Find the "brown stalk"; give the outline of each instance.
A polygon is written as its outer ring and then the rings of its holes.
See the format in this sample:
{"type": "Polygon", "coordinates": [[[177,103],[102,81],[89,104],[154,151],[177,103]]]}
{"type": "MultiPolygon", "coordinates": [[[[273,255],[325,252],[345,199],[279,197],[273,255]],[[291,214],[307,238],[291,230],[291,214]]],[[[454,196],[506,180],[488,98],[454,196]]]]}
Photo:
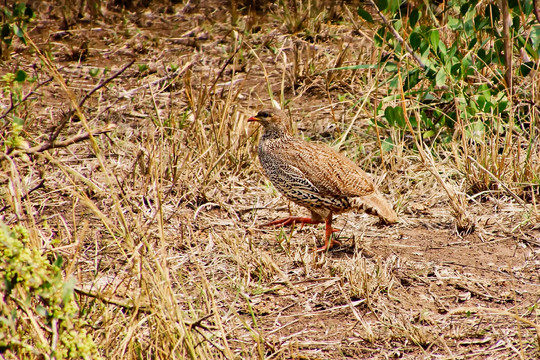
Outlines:
{"type": "Polygon", "coordinates": [[[504,76],[510,99],[511,99],[513,94],[512,61],[512,44],[510,34],[511,17],[510,16],[508,4],[508,0],[501,0],[499,1],[502,12],[503,31],[504,49],[504,55],[506,71],[504,76]]]}
{"type": "MultiPolygon", "coordinates": [[[[27,32],[23,32],[28,43],[33,49],[49,71],[51,75],[64,91],[66,93],[71,104],[86,130],[91,147],[102,169],[107,169],[104,160],[97,143],[93,135],[87,120],[78,103],[73,92],[68,87],[64,79],[59,72],[57,68],[47,56],[43,55],[41,51],[33,41],[27,32]]],[[[114,205],[117,213],[120,219],[125,237],[131,249],[134,248],[127,221],[121,208],[119,200],[115,192],[112,190],[111,195],[114,201],[114,205]]],[[[104,171],[107,182],[112,188],[112,181],[108,171],[104,171]]]]}
{"type": "Polygon", "coordinates": [[[533,8],[535,16],[538,22],[540,23],[540,7],[538,1],[539,0],[533,0],[533,8]]]}

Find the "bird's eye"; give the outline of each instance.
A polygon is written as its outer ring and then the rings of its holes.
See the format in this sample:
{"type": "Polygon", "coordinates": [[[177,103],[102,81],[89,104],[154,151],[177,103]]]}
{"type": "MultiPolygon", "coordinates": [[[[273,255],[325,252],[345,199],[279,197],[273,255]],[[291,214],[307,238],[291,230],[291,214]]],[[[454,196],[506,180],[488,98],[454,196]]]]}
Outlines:
{"type": "Polygon", "coordinates": [[[270,116],[269,112],[265,111],[260,111],[257,116],[260,117],[265,118],[270,117],[270,116]]]}

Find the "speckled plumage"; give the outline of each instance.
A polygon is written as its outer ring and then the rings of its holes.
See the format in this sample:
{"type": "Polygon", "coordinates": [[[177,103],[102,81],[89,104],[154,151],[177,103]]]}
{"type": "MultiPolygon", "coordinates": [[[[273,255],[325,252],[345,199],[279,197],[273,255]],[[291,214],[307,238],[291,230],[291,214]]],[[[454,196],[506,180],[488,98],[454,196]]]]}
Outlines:
{"type": "Polygon", "coordinates": [[[264,126],[264,132],[259,142],[258,151],[259,159],[266,175],[280,192],[292,201],[309,209],[312,214],[312,219],[296,218],[290,220],[272,222],[268,225],[283,225],[296,222],[315,223],[326,221],[327,227],[325,245],[322,250],[332,247],[330,240],[332,215],[355,209],[363,210],[370,214],[379,216],[386,223],[393,223],[397,221],[397,216],[391,206],[379,192],[368,174],[363,171],[349,159],[325,145],[303,141],[290,135],[290,131],[283,112],[275,109],[260,111],[255,117],[251,117],[248,121],[258,121],[264,126]]]}

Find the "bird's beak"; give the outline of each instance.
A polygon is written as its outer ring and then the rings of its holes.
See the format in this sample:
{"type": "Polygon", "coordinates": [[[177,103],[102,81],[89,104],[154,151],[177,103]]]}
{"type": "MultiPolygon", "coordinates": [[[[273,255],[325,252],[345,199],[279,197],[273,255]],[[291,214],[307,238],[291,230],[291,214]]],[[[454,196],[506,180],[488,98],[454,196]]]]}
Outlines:
{"type": "Polygon", "coordinates": [[[247,121],[249,122],[260,121],[260,119],[255,116],[249,118],[248,119],[247,121]]]}

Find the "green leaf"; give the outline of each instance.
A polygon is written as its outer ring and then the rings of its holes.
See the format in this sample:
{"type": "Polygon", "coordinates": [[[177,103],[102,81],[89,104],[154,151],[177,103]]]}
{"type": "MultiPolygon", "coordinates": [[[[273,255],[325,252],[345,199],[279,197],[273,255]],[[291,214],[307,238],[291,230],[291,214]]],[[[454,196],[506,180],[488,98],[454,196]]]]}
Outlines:
{"type": "Polygon", "coordinates": [[[513,19],[512,23],[512,27],[516,32],[520,32],[519,31],[521,24],[521,20],[520,16],[516,15],[513,19]]]}
{"type": "Polygon", "coordinates": [[[66,281],[64,281],[62,288],[62,301],[64,305],[69,303],[72,297],[74,290],[76,281],[73,277],[69,277],[66,281]]]}
{"type": "Polygon", "coordinates": [[[402,1],[400,0],[388,0],[388,10],[393,13],[396,13],[398,16],[399,18],[399,13],[401,13],[397,10],[400,8],[402,1]]]}
{"type": "Polygon", "coordinates": [[[26,39],[24,38],[24,34],[21,28],[15,24],[13,24],[13,31],[16,36],[26,45],[26,39]]]}
{"type": "Polygon", "coordinates": [[[376,2],[377,6],[381,11],[385,10],[388,6],[388,4],[387,0],[377,0],[376,2]]]}
{"type": "Polygon", "coordinates": [[[439,86],[439,87],[444,85],[446,80],[446,74],[443,67],[437,73],[435,80],[436,85],[439,86]]]}
{"type": "Polygon", "coordinates": [[[22,83],[23,82],[27,79],[28,75],[27,74],[24,70],[18,70],[15,74],[15,81],[22,83]]]}
{"type": "Polygon", "coordinates": [[[506,109],[508,105],[508,101],[499,101],[497,102],[496,111],[497,109],[496,114],[500,114],[504,112],[506,109]]]}
{"type": "Polygon", "coordinates": [[[44,317],[48,316],[48,313],[47,308],[39,304],[38,304],[35,309],[37,314],[38,314],[43,317],[44,317]]]}
{"type": "Polygon", "coordinates": [[[460,12],[463,17],[468,11],[471,5],[471,2],[465,2],[460,8],[460,12]]]}
{"type": "Polygon", "coordinates": [[[3,7],[3,9],[2,9],[6,17],[7,18],[9,19],[13,17],[12,12],[8,10],[8,8],[7,7],[3,7]]]}
{"type": "Polygon", "coordinates": [[[402,28],[403,27],[403,23],[401,19],[397,19],[393,24],[394,28],[395,29],[399,32],[402,28]]]}
{"type": "Polygon", "coordinates": [[[470,123],[466,125],[465,130],[466,135],[469,139],[478,140],[482,140],[483,136],[485,133],[485,127],[483,122],[481,121],[476,121],[470,123]]]}
{"type": "Polygon", "coordinates": [[[391,127],[393,127],[394,126],[396,122],[394,114],[393,107],[389,106],[385,108],[384,115],[388,122],[391,127]]]}
{"type": "Polygon", "coordinates": [[[417,8],[413,9],[409,16],[409,23],[412,29],[413,28],[414,28],[418,21],[420,17],[420,13],[417,8]]]}
{"type": "Polygon", "coordinates": [[[476,37],[472,38],[468,45],[468,50],[472,50],[477,43],[478,41],[476,37]]]}
{"type": "Polygon", "coordinates": [[[474,18],[475,29],[478,31],[483,29],[489,25],[490,25],[489,21],[486,17],[479,15],[474,18]]]}
{"type": "Polygon", "coordinates": [[[394,114],[397,125],[401,128],[404,128],[405,126],[405,121],[403,113],[403,108],[400,106],[396,106],[394,109],[394,114]]]}
{"type": "Polygon", "coordinates": [[[27,6],[25,10],[24,14],[28,19],[29,20],[34,18],[35,17],[35,13],[34,12],[31,8],[27,6]]]}
{"type": "Polygon", "coordinates": [[[464,29],[467,36],[472,37],[474,34],[474,23],[472,19],[470,19],[464,22],[464,29]]]}
{"type": "Polygon", "coordinates": [[[432,30],[430,34],[430,40],[432,47],[432,48],[436,50],[438,48],[439,38],[439,32],[436,30],[432,30]]]}
{"type": "Polygon", "coordinates": [[[479,97],[478,95],[477,104],[479,109],[484,112],[489,112],[489,110],[493,105],[492,103],[487,100],[485,96],[480,95],[479,97]]]}
{"type": "Polygon", "coordinates": [[[429,130],[425,132],[422,135],[423,138],[429,138],[434,136],[435,135],[435,131],[433,130],[429,130]]]}
{"type": "Polygon", "coordinates": [[[528,75],[531,71],[533,69],[536,67],[534,61],[530,61],[525,63],[524,63],[521,65],[519,70],[521,75],[524,77],[528,75]]]}
{"type": "Polygon", "coordinates": [[[61,269],[63,262],[63,258],[62,256],[58,256],[54,262],[53,265],[59,269],[61,269]]]}
{"type": "Polygon", "coordinates": [[[459,77],[461,73],[461,64],[459,63],[455,63],[451,68],[451,72],[452,76],[457,77],[459,77]]]}
{"type": "Polygon", "coordinates": [[[149,66],[146,64],[138,64],[138,69],[140,73],[142,73],[148,70],[149,70],[149,66]]]}
{"type": "Polygon", "coordinates": [[[458,19],[451,16],[448,17],[448,22],[447,22],[449,29],[456,31],[462,29],[462,25],[461,20],[458,19]]]}
{"type": "Polygon", "coordinates": [[[405,126],[405,122],[403,114],[403,110],[401,106],[391,107],[393,106],[388,106],[385,110],[384,114],[388,122],[391,126],[396,126],[400,128],[404,128],[405,126]]]}
{"type": "Polygon", "coordinates": [[[531,0],[524,0],[523,3],[523,11],[526,16],[529,16],[531,13],[533,9],[533,5],[531,0]]]}
{"type": "Polygon", "coordinates": [[[408,73],[404,80],[403,91],[407,91],[412,88],[419,82],[420,78],[420,76],[419,78],[420,73],[418,69],[416,69],[409,72],[408,73]]]}
{"type": "MultiPolygon", "coordinates": [[[[448,52],[448,56],[452,58],[456,55],[458,49],[458,45],[456,40],[452,45],[452,46],[449,53],[448,52]]],[[[455,60],[460,61],[459,59],[459,55],[457,55],[455,60]]]]}
{"type": "Polygon", "coordinates": [[[499,6],[494,3],[492,3],[487,6],[486,5],[485,13],[485,17],[489,19],[494,23],[498,22],[500,18],[500,13],[499,6]]]}
{"type": "Polygon", "coordinates": [[[15,136],[19,135],[22,130],[23,130],[24,124],[24,119],[21,118],[16,116],[13,116],[11,125],[12,127],[12,132],[15,136]]]}
{"type": "Polygon", "coordinates": [[[370,23],[372,23],[374,22],[373,18],[370,13],[366,11],[360,7],[357,10],[359,16],[370,23]]]}
{"type": "Polygon", "coordinates": [[[538,49],[540,46],[540,24],[537,24],[531,27],[530,35],[530,39],[534,48],[538,49]]]}
{"type": "Polygon", "coordinates": [[[0,33],[2,38],[3,39],[9,37],[11,34],[11,29],[10,25],[6,23],[6,24],[3,25],[0,33]]]}
{"type": "Polygon", "coordinates": [[[422,37],[418,32],[414,31],[410,34],[409,39],[409,41],[413,50],[415,50],[419,48],[421,44],[422,38],[422,37]]]}
{"type": "Polygon", "coordinates": [[[387,137],[381,144],[381,147],[383,152],[390,152],[394,147],[393,141],[392,141],[391,137],[387,137]]]}
{"type": "Polygon", "coordinates": [[[378,46],[382,46],[383,42],[384,44],[384,40],[386,33],[386,29],[385,27],[381,27],[376,33],[374,37],[374,43],[378,46]]]}
{"type": "Polygon", "coordinates": [[[397,72],[398,68],[397,64],[392,62],[388,62],[385,67],[385,70],[388,72],[392,73],[397,72]]]}
{"type": "Polygon", "coordinates": [[[25,11],[26,5],[23,3],[19,3],[14,6],[13,16],[15,17],[19,17],[24,14],[24,9],[25,11]]]}
{"type": "Polygon", "coordinates": [[[482,60],[481,62],[483,62],[487,64],[490,64],[491,56],[491,52],[489,53],[483,48],[482,48],[478,50],[477,54],[478,58],[482,60]]]}
{"type": "Polygon", "coordinates": [[[447,53],[447,49],[446,46],[442,40],[440,40],[438,44],[438,48],[440,52],[443,57],[443,60],[446,60],[447,53]]]}

